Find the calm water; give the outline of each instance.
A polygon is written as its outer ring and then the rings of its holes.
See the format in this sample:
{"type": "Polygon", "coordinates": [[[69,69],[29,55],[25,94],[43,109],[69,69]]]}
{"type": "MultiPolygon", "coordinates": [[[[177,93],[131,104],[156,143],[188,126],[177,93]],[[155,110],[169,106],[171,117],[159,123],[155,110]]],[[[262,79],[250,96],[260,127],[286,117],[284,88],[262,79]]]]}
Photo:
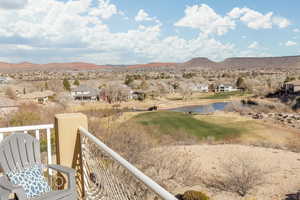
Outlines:
{"type": "Polygon", "coordinates": [[[214,103],[206,105],[192,106],[181,107],[172,109],[170,109],[171,111],[186,112],[204,113],[208,112],[209,109],[209,112],[220,110],[224,110],[225,108],[229,103],[230,102],[220,102],[218,103],[214,103]]]}

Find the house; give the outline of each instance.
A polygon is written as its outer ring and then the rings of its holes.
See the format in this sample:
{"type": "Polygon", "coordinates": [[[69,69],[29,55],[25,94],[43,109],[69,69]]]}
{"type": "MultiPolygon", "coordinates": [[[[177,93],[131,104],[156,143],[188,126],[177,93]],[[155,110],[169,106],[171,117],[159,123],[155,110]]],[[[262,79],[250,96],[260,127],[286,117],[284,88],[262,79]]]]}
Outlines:
{"type": "Polygon", "coordinates": [[[282,88],[285,94],[293,94],[300,93],[300,80],[296,80],[296,81],[287,82],[283,84],[282,88]]]}
{"type": "Polygon", "coordinates": [[[230,92],[237,91],[238,89],[231,85],[227,84],[221,84],[217,86],[215,90],[215,92],[230,92]]]}
{"type": "Polygon", "coordinates": [[[193,92],[208,92],[209,90],[208,85],[204,84],[197,84],[191,83],[188,85],[189,89],[193,92]]]}
{"type": "Polygon", "coordinates": [[[50,97],[54,95],[55,93],[53,91],[47,90],[46,91],[42,91],[42,92],[39,91],[25,94],[19,95],[19,98],[23,100],[31,101],[36,102],[42,104],[46,104],[48,102],[49,98],[50,97]]]}
{"type": "Polygon", "coordinates": [[[100,91],[98,89],[92,88],[88,86],[85,85],[81,85],[77,87],[73,89],[72,88],[71,94],[74,99],[75,100],[79,100],[83,101],[87,100],[92,101],[98,101],[99,99],[100,91]]]}
{"type": "Polygon", "coordinates": [[[8,83],[8,79],[5,77],[0,77],[0,84],[7,84],[8,83]]]}
{"type": "Polygon", "coordinates": [[[134,91],[131,88],[124,84],[114,83],[113,84],[109,84],[105,87],[101,89],[100,94],[100,99],[103,101],[111,103],[116,102],[128,101],[133,99],[134,93],[133,95],[134,91]]]}
{"type": "Polygon", "coordinates": [[[207,84],[200,84],[196,85],[196,86],[199,92],[208,92],[209,90],[209,88],[207,84]]]}
{"type": "Polygon", "coordinates": [[[141,101],[145,100],[146,96],[146,93],[142,91],[136,91],[132,92],[132,99],[141,101]]]}

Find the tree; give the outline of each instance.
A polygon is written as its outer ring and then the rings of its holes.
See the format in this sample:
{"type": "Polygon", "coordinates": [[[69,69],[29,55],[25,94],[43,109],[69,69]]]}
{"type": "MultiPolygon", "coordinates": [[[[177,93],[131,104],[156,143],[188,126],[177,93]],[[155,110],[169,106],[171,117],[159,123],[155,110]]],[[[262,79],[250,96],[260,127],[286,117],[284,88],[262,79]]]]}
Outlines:
{"type": "Polygon", "coordinates": [[[45,90],[48,90],[49,89],[47,81],[45,83],[45,90]]]}
{"type": "Polygon", "coordinates": [[[64,79],[63,81],[63,85],[65,90],[70,91],[71,89],[71,87],[68,79],[64,79]]]}
{"type": "Polygon", "coordinates": [[[287,82],[293,81],[297,79],[295,77],[291,77],[287,76],[284,82],[286,83],[287,82]]]}
{"type": "Polygon", "coordinates": [[[243,77],[239,77],[236,82],[236,86],[239,88],[244,89],[246,89],[246,86],[245,81],[243,77]]]}
{"type": "Polygon", "coordinates": [[[79,80],[77,79],[76,79],[73,84],[74,85],[79,86],[80,84],[79,80]]]}
{"type": "Polygon", "coordinates": [[[208,89],[209,91],[213,91],[214,93],[215,89],[215,85],[213,84],[209,84],[208,89]]]}
{"type": "Polygon", "coordinates": [[[128,85],[134,81],[134,78],[130,75],[126,75],[125,82],[123,82],[127,85],[128,85]]]}
{"type": "Polygon", "coordinates": [[[143,80],[140,85],[139,88],[143,90],[147,90],[149,87],[148,83],[144,80],[143,80]]]}

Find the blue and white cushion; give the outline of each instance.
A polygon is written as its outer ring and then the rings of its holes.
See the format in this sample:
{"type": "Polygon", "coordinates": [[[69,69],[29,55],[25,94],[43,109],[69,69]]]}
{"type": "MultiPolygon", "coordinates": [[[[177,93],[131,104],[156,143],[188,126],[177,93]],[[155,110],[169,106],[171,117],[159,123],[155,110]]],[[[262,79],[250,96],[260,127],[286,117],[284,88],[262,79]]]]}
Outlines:
{"type": "Polygon", "coordinates": [[[34,165],[33,167],[27,168],[23,171],[9,172],[7,175],[12,184],[19,185],[23,187],[25,191],[25,194],[27,198],[33,198],[41,195],[41,194],[49,192],[51,189],[48,184],[44,176],[43,175],[43,168],[39,165],[34,165]]]}

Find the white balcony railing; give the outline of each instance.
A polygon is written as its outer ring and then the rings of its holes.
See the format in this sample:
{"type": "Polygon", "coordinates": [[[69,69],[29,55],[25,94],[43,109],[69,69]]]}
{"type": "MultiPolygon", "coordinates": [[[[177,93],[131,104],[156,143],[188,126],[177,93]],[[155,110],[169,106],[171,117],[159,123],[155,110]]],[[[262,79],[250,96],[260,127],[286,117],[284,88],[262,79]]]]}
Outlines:
{"type": "Polygon", "coordinates": [[[86,195],[88,200],[92,199],[115,200],[127,200],[129,199],[136,200],[145,199],[143,200],[153,199],[174,200],[178,200],[174,196],[130,163],[117,153],[111,149],[96,137],[83,128],[79,128],[82,138],[82,150],[83,160],[84,182],[86,195]]]}
{"type": "Polygon", "coordinates": [[[39,139],[40,141],[41,134],[46,134],[47,146],[47,164],[52,164],[52,153],[51,134],[51,129],[55,128],[53,124],[46,124],[44,125],[25,126],[24,126],[2,128],[0,128],[0,143],[4,138],[6,136],[16,133],[33,133],[38,141],[39,139]]]}
{"type": "MultiPolygon", "coordinates": [[[[105,200],[142,200],[140,199],[147,200],[159,199],[168,200],[178,200],[174,196],[138,169],[131,163],[126,160],[120,155],[111,149],[96,137],[85,129],[80,127],[79,130],[81,137],[82,171],[84,188],[80,183],[77,189],[81,190],[81,187],[84,191],[84,199],[89,200],[96,200],[100,199],[105,200]]],[[[11,134],[18,133],[27,133],[35,136],[37,140],[47,139],[47,150],[48,164],[52,164],[51,131],[54,127],[53,123],[44,125],[26,126],[18,127],[0,128],[0,141],[11,134]]],[[[53,173],[49,170],[50,175],[53,173]]]]}

